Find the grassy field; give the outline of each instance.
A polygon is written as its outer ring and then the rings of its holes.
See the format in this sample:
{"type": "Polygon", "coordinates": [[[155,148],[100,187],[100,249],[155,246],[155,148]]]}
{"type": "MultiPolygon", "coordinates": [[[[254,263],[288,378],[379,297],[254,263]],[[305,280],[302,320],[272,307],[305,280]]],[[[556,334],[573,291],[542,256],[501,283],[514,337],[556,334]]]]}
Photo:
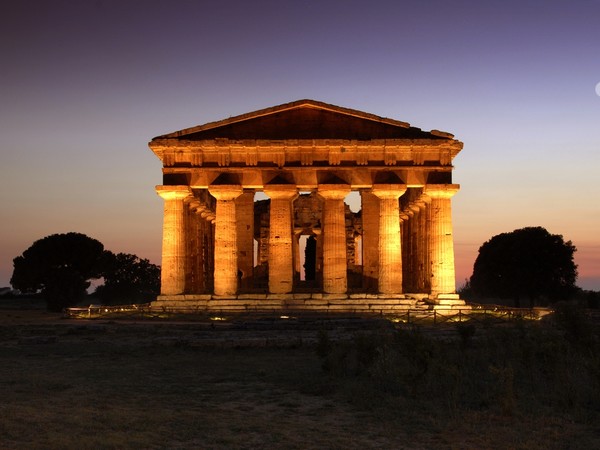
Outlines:
{"type": "Polygon", "coordinates": [[[360,333],[342,323],[284,327],[271,331],[253,323],[213,327],[199,323],[156,323],[90,322],[65,320],[37,311],[3,310],[0,327],[0,448],[86,449],[157,448],[183,449],[194,448],[287,448],[508,449],[600,449],[600,361],[597,330],[577,316],[566,315],[558,326],[537,323],[484,328],[447,328],[444,332],[376,326],[360,333]]]}

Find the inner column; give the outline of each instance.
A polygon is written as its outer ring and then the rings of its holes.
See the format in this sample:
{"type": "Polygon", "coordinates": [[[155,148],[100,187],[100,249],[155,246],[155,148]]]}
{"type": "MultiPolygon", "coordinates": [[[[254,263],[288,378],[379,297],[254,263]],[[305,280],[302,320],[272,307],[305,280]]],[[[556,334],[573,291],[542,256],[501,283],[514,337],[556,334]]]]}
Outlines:
{"type": "Polygon", "coordinates": [[[406,190],[406,185],[381,185],[372,187],[372,193],[379,198],[380,202],[379,241],[378,247],[379,251],[378,289],[380,293],[387,294],[393,294],[402,293],[402,259],[400,229],[399,198],[406,190]]]}
{"type": "Polygon", "coordinates": [[[318,190],[318,195],[324,200],[322,217],[323,223],[323,289],[325,293],[345,293],[347,289],[346,233],[345,230],[345,214],[344,199],[350,191],[350,187],[346,185],[319,185],[318,190]]]}
{"type": "Polygon", "coordinates": [[[242,194],[242,187],[238,185],[220,185],[209,187],[209,192],[217,199],[216,206],[214,258],[214,294],[226,296],[235,295],[237,292],[238,283],[237,264],[237,239],[236,210],[235,199],[242,194]]]}
{"type": "Polygon", "coordinates": [[[297,191],[295,186],[279,185],[264,188],[264,193],[270,197],[269,250],[269,292],[279,294],[292,292],[293,286],[294,261],[292,243],[292,201],[298,196],[297,191]]]}

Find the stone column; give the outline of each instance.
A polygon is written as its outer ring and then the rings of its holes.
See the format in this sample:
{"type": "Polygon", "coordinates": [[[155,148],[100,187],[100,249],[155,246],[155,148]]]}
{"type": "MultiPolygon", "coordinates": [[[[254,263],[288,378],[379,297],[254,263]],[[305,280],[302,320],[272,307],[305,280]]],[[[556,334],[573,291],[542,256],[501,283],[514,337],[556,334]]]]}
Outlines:
{"type": "Polygon", "coordinates": [[[184,294],[186,287],[186,235],[185,223],[186,207],[183,200],[191,196],[191,189],[187,186],[166,186],[160,185],[155,187],[157,192],[164,200],[163,234],[161,272],[161,295],[173,295],[184,294]]]}
{"type": "Polygon", "coordinates": [[[400,215],[406,216],[406,220],[403,227],[403,236],[402,243],[404,270],[404,278],[403,283],[406,289],[414,293],[414,282],[415,278],[414,273],[414,256],[412,250],[413,249],[412,242],[413,235],[412,231],[414,228],[414,213],[407,205],[400,215]]]}
{"type": "Polygon", "coordinates": [[[397,294],[402,293],[402,260],[400,226],[399,198],[406,190],[406,185],[387,184],[385,185],[374,185],[372,189],[372,193],[379,198],[380,208],[379,233],[378,254],[379,254],[378,285],[379,292],[385,294],[397,294]]]}
{"type": "Polygon", "coordinates": [[[414,253],[413,269],[415,276],[415,280],[414,287],[417,292],[425,292],[426,280],[426,263],[427,257],[426,253],[427,243],[426,224],[427,218],[426,203],[423,199],[424,196],[422,196],[410,203],[409,207],[414,213],[415,226],[413,232],[413,255],[414,253]]]}
{"type": "Polygon", "coordinates": [[[237,268],[242,274],[240,290],[247,289],[251,287],[253,272],[254,238],[254,192],[244,192],[235,200],[236,206],[237,240],[238,257],[237,264],[237,268]]]}
{"type": "Polygon", "coordinates": [[[197,272],[198,293],[203,293],[212,291],[212,286],[213,264],[214,258],[213,251],[213,223],[216,217],[214,213],[210,208],[206,198],[209,194],[207,190],[203,190],[200,194],[202,198],[196,204],[196,215],[198,219],[198,274],[197,272]]]}
{"type": "Polygon", "coordinates": [[[409,239],[409,222],[410,216],[403,211],[400,211],[399,215],[400,219],[400,223],[402,263],[403,285],[403,293],[410,289],[409,280],[410,282],[410,264],[409,255],[407,250],[409,239]]]}
{"type": "Polygon", "coordinates": [[[431,198],[430,211],[430,238],[429,245],[431,268],[431,296],[435,298],[443,294],[454,294],[456,289],[455,282],[454,251],[453,242],[451,208],[451,198],[460,189],[458,184],[447,184],[443,185],[426,185],[423,193],[431,198]]]}
{"type": "Polygon", "coordinates": [[[423,275],[423,287],[422,292],[426,293],[430,292],[431,282],[431,269],[429,245],[430,243],[429,231],[430,225],[430,210],[431,198],[423,194],[419,198],[418,202],[421,206],[421,233],[422,253],[423,275]]]}
{"type": "Polygon", "coordinates": [[[217,185],[209,187],[209,191],[216,199],[215,239],[214,248],[214,295],[231,296],[237,293],[238,278],[237,269],[237,239],[236,210],[235,199],[242,194],[242,187],[238,185],[217,185]]]}
{"type": "Polygon", "coordinates": [[[199,235],[199,223],[201,219],[197,213],[199,202],[197,198],[193,197],[185,200],[185,204],[188,206],[187,219],[188,222],[186,240],[188,243],[188,261],[186,270],[187,274],[186,289],[186,293],[190,293],[195,294],[200,292],[199,278],[200,266],[199,254],[200,250],[199,235]]]}
{"type": "Polygon", "coordinates": [[[371,193],[366,191],[361,191],[361,211],[363,234],[363,241],[362,245],[363,259],[363,288],[368,291],[374,291],[377,289],[378,269],[379,265],[378,261],[379,225],[380,216],[379,205],[379,199],[371,193]]]}
{"type": "Polygon", "coordinates": [[[269,292],[277,294],[288,293],[292,292],[293,286],[294,261],[292,243],[292,200],[297,197],[297,188],[293,185],[278,185],[264,188],[264,193],[270,197],[269,252],[269,292]]]}
{"type": "Polygon", "coordinates": [[[323,289],[325,293],[345,293],[347,289],[346,233],[345,228],[345,214],[344,199],[350,191],[350,187],[346,185],[318,185],[318,194],[324,200],[322,218],[323,248],[323,289]]]}

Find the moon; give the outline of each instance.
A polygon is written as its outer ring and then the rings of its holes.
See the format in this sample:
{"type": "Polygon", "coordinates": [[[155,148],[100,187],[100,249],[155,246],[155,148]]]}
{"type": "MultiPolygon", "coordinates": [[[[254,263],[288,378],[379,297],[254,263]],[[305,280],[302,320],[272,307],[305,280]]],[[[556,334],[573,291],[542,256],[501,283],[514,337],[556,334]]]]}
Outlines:
{"type": "Polygon", "coordinates": [[[595,89],[597,95],[600,96],[600,82],[596,84],[595,89]]]}

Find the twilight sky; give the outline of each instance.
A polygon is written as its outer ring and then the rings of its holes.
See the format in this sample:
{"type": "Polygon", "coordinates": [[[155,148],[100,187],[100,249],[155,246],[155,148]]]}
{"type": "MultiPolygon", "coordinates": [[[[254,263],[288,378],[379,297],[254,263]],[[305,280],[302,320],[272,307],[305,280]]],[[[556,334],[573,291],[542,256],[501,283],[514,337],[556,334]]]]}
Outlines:
{"type": "Polygon", "coordinates": [[[250,1],[206,0],[11,0],[0,5],[0,50],[3,58],[0,73],[0,286],[9,286],[13,260],[36,240],[54,233],[77,231],[99,240],[111,251],[134,253],[160,265],[162,202],[153,189],[161,180],[161,164],[146,145],[153,136],[304,98],[309,98],[407,122],[424,130],[439,129],[452,133],[466,145],[455,161],[454,181],[462,185],[453,202],[457,279],[459,285],[470,276],[479,246],[494,235],[526,226],[542,226],[576,244],[580,287],[600,290],[600,11],[600,0],[411,1],[391,0],[250,1]]]}

